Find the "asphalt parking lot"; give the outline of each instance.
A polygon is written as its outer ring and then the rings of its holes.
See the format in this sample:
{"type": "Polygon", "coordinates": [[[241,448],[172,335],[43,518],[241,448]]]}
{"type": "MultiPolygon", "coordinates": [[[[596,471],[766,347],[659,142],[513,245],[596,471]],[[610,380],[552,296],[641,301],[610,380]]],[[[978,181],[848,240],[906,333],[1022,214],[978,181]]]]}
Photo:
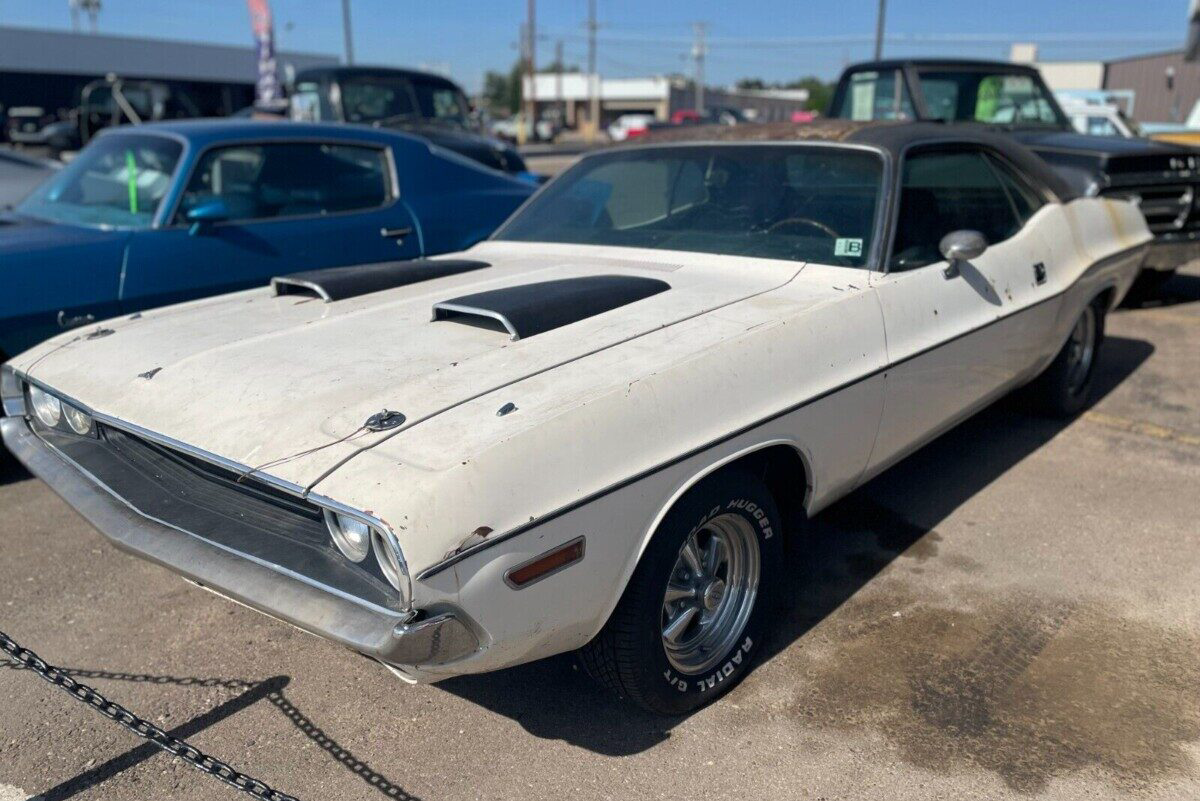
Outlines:
{"type": "MultiPolygon", "coordinates": [[[[790,558],[792,582],[780,601],[767,657],[739,688],[716,704],[682,721],[652,718],[616,702],[576,670],[568,657],[432,686],[407,687],[374,663],[196,589],[164,570],[118,553],[39,482],[10,466],[0,476],[0,628],[93,686],[222,759],[302,799],[617,798],[1197,798],[1200,787],[1200,268],[1169,282],[1160,302],[1111,314],[1095,406],[1070,424],[1028,416],[1009,400],[987,410],[820,515],[790,558]]],[[[210,799],[236,796],[22,670],[0,669],[0,799],[210,799]]]]}

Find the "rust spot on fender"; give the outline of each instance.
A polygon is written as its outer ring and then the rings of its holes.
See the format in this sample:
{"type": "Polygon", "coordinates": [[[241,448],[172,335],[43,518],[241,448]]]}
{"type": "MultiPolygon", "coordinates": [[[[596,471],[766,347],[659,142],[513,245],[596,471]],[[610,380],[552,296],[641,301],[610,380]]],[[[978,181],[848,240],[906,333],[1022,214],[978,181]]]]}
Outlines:
{"type": "Polygon", "coordinates": [[[480,526],[473,531],[456,546],[448,551],[443,558],[451,558],[480,543],[485,541],[488,536],[493,532],[493,528],[486,526],[480,526]]]}

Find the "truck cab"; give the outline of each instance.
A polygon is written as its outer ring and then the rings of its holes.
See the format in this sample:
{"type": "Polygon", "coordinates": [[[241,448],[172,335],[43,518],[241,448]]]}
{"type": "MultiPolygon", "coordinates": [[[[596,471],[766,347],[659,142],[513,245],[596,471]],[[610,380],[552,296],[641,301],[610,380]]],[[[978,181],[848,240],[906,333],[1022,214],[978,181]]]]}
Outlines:
{"type": "Polygon", "coordinates": [[[1009,62],[947,59],[908,59],[867,62],[850,66],[842,73],[828,108],[828,117],[855,120],[926,120],[952,124],[973,124],[1012,136],[1047,161],[1079,195],[1117,197],[1137,202],[1155,239],[1144,264],[1151,281],[1162,281],[1182,265],[1200,258],[1200,210],[1194,201],[1200,196],[1200,155],[1186,147],[1147,139],[1079,134],[1036,68],[1009,62]]]}
{"type": "Polygon", "coordinates": [[[298,73],[294,80],[290,98],[290,115],[293,120],[309,122],[339,122],[394,129],[422,137],[435,144],[502,172],[524,177],[528,175],[524,160],[512,146],[480,132],[465,94],[459,86],[445,77],[420,71],[383,67],[346,67],[312,68],[298,73]]]}

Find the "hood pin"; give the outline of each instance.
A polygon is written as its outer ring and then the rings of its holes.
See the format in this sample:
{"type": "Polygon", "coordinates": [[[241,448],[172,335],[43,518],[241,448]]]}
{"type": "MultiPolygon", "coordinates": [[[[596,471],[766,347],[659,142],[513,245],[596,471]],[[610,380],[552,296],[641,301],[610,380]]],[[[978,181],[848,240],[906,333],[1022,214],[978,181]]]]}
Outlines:
{"type": "Polygon", "coordinates": [[[405,422],[406,418],[404,414],[398,411],[384,409],[384,410],[373,415],[367,419],[363,426],[367,431],[378,432],[392,429],[401,425],[405,422]]]}

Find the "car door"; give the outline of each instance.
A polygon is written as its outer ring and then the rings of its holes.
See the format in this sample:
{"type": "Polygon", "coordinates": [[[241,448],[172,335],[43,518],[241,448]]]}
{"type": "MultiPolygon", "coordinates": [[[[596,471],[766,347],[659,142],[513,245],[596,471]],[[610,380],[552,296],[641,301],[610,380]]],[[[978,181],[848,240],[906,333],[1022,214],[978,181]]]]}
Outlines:
{"type": "Polygon", "coordinates": [[[872,469],[881,469],[989,402],[1026,375],[1044,348],[1054,313],[1045,300],[1046,251],[1035,195],[1020,200],[1006,183],[1013,178],[996,156],[982,148],[958,146],[914,150],[905,157],[901,170],[901,192],[887,273],[876,285],[884,318],[890,367],[887,371],[884,414],[872,459],[872,469]],[[982,232],[989,245],[979,257],[951,265],[940,253],[939,244],[945,235],[961,229],[982,232]]]}
{"type": "Polygon", "coordinates": [[[125,312],[264,284],[273,276],[312,269],[413,258],[421,255],[420,238],[413,216],[397,193],[389,149],[371,144],[312,141],[277,141],[218,146],[205,151],[197,160],[168,226],[138,233],[131,243],[121,300],[125,312]]]}

